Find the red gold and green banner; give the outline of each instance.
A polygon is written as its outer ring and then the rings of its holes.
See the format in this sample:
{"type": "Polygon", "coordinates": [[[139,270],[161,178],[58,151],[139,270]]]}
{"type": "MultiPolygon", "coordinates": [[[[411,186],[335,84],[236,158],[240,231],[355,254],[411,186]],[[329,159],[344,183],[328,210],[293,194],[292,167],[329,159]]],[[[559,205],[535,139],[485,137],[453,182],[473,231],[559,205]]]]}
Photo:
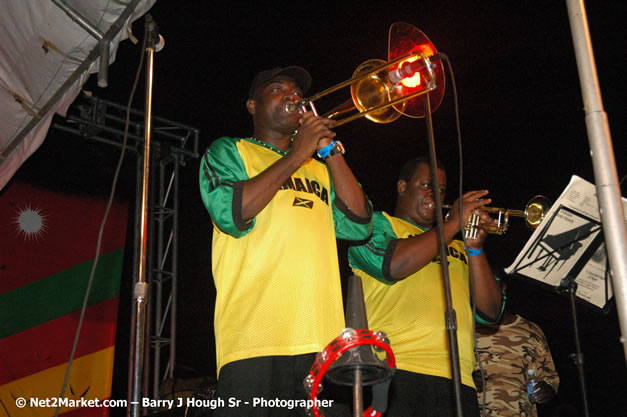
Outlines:
{"type": "Polygon", "coordinates": [[[0,402],[0,416],[54,416],[63,384],[78,325],[81,310],[89,278],[96,260],[97,262],[80,336],[64,396],[68,401],[62,404],[61,413],[65,416],[109,416],[109,408],[101,404],[111,396],[116,324],[128,212],[127,204],[114,202],[104,229],[100,252],[96,255],[99,230],[107,203],[105,196],[75,195],[52,192],[27,184],[16,182],[5,188],[0,196],[0,402]]]}

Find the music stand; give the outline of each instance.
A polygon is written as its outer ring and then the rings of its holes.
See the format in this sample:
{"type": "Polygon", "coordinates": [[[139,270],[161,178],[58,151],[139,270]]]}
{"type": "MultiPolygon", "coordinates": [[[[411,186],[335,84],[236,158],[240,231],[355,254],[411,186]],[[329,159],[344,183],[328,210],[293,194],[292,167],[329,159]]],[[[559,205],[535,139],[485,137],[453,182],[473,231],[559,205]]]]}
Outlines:
{"type": "MultiPolygon", "coordinates": [[[[558,291],[569,295],[572,315],[576,350],[574,358],[578,371],[585,416],[589,415],[583,368],[583,357],[580,346],[579,333],[576,310],[576,296],[600,308],[604,308],[612,297],[611,286],[607,284],[608,271],[602,229],[594,185],[576,176],[572,176],[571,181],[548,213],[541,225],[533,234],[512,265],[504,270],[508,274],[517,273],[549,285],[558,291]]],[[[623,199],[623,205],[627,207],[627,200],[623,199]]]]}

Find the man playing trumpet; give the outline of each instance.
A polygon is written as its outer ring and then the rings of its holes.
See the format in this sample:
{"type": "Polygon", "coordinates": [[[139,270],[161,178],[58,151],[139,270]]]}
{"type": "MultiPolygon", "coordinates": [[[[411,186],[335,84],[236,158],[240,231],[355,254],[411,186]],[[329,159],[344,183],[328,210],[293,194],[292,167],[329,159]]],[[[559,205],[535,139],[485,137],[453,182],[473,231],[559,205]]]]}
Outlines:
{"type": "MultiPolygon", "coordinates": [[[[442,278],[437,229],[433,228],[435,221],[435,206],[431,166],[428,159],[419,157],[410,160],[403,166],[397,185],[397,202],[393,217],[385,212],[374,212],[374,232],[365,245],[349,247],[349,261],[354,273],[362,277],[369,326],[387,333],[396,359],[397,371],[392,381],[387,416],[455,416],[455,401],[445,320],[446,302],[442,278]]],[[[488,190],[468,191],[463,196],[463,213],[460,213],[460,203],[456,201],[443,227],[448,250],[449,269],[453,306],[457,314],[458,339],[462,388],[462,410],[464,416],[479,416],[479,411],[476,392],[472,377],[475,362],[472,307],[468,265],[472,265],[475,283],[477,320],[487,323],[497,322],[503,309],[504,301],[500,284],[494,276],[483,248],[486,232],[481,229],[476,240],[469,240],[467,250],[462,241],[453,239],[460,230],[460,215],[465,223],[474,211],[479,213],[484,221],[490,221],[489,216],[478,209],[492,201],[486,197],[488,190]]],[[[446,188],[446,173],[439,162],[437,171],[440,190],[440,199],[444,200],[446,188]]]]}

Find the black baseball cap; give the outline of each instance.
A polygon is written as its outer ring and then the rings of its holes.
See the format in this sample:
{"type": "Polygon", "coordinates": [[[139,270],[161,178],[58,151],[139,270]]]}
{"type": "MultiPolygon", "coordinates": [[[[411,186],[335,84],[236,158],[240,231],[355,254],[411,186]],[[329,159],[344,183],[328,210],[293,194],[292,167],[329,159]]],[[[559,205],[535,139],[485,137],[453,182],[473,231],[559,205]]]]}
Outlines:
{"type": "Polygon", "coordinates": [[[297,66],[289,66],[284,68],[276,67],[272,69],[259,72],[254,78],[249,91],[249,98],[252,98],[256,89],[261,86],[267,83],[278,75],[286,75],[294,79],[304,94],[307,92],[311,85],[312,79],[309,73],[304,68],[297,66]]]}

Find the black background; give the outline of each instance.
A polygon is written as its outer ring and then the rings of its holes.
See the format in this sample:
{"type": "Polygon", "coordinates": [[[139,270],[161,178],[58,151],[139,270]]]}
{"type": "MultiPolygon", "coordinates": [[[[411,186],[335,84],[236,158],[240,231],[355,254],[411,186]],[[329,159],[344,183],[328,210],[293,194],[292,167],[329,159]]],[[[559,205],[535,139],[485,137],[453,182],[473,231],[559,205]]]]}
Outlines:
{"type": "MultiPolygon", "coordinates": [[[[452,62],[458,93],[462,133],[464,190],[488,189],[495,206],[522,209],[533,195],[544,194],[555,201],[573,174],[594,182],[579,81],[565,1],[477,1],[455,2],[433,1],[255,3],[187,2],[159,0],[150,12],[167,41],[164,50],[156,54],[152,114],[201,129],[201,152],[218,136],[251,136],[253,123],[244,106],[249,84],[255,72],[275,66],[300,65],[307,68],[313,77],[312,94],[348,78],[360,63],[372,58],[387,59],[388,28],[396,21],[405,21],[421,29],[452,62]]],[[[178,374],[215,375],[215,355],[212,325],[214,295],[210,259],[211,224],[197,192],[198,160],[192,160],[181,170],[181,198],[177,354],[178,374]]],[[[347,150],[346,158],[377,210],[393,210],[398,169],[408,157],[428,153],[425,120],[405,118],[384,126],[362,119],[336,129],[347,150]]],[[[610,304],[607,312],[578,300],[577,309],[591,416],[627,415],[627,374],[615,306],[610,304]]],[[[74,192],[104,192],[108,189],[119,151],[52,129],[42,147],[24,164],[15,177],[74,192]]],[[[508,308],[539,324],[546,333],[561,380],[558,398],[550,404],[540,407],[541,415],[550,415],[562,402],[581,407],[578,373],[570,356],[575,350],[571,310],[568,298],[521,276],[509,278],[508,308]]],[[[619,178],[625,175],[625,32],[626,3],[591,1],[586,5],[601,91],[609,121],[619,178]]],[[[458,192],[458,150],[453,92],[448,71],[445,98],[433,116],[437,155],[449,170],[447,203],[453,201],[458,192]]],[[[84,87],[98,97],[122,104],[127,103],[141,53],[140,46],[127,41],[121,43],[115,63],[109,68],[109,88],[99,89],[94,75],[84,87]]],[[[125,398],[131,277],[126,271],[122,288],[113,398],[125,398]]],[[[522,220],[514,218],[506,236],[489,238],[485,247],[496,270],[509,266],[530,235],[522,220]]],[[[118,197],[134,201],[134,158],[126,159],[118,197]]],[[[132,107],[144,110],[143,76],[132,107]]],[[[349,273],[345,260],[345,243],[339,244],[344,280],[349,273]]],[[[130,233],[125,270],[131,271],[132,237],[130,233]]],[[[143,19],[134,23],[134,35],[142,39],[143,19]]]]}

